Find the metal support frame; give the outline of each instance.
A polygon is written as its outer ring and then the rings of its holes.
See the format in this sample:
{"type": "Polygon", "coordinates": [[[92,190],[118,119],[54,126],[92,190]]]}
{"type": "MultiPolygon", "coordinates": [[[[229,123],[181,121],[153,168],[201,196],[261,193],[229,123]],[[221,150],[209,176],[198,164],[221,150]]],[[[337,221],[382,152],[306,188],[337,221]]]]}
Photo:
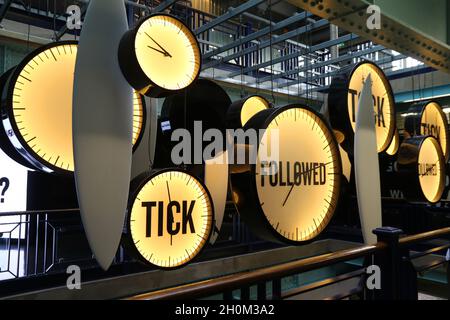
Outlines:
{"type": "Polygon", "coordinates": [[[180,0],[166,0],[158,5],[158,6],[154,8],[153,12],[160,12],[165,10],[180,0]]]}
{"type": "Polygon", "coordinates": [[[215,67],[215,66],[220,64],[237,58],[243,55],[248,54],[254,51],[268,47],[287,40],[288,39],[298,36],[307,32],[310,32],[315,29],[318,29],[328,24],[328,21],[323,19],[312,24],[305,26],[299,28],[283,34],[283,35],[275,37],[275,40],[267,40],[259,44],[245,49],[239,52],[219,59],[219,60],[215,61],[205,64],[202,70],[204,70],[215,67]]]}
{"type": "Polygon", "coordinates": [[[382,13],[382,28],[379,30],[371,30],[366,27],[367,15],[367,7],[371,4],[366,1],[360,0],[332,1],[322,1],[322,5],[317,5],[317,1],[313,0],[288,0],[288,2],[304,10],[307,10],[323,18],[327,19],[334,24],[350,32],[356,33],[374,42],[422,61],[432,67],[446,72],[450,72],[450,49],[449,45],[436,40],[431,37],[413,29],[406,25],[382,13]]]}
{"type": "MultiPolygon", "coordinates": [[[[260,64],[245,68],[241,71],[237,71],[229,74],[228,77],[232,78],[241,74],[246,74],[249,72],[257,70],[261,68],[265,68],[265,67],[283,62],[287,60],[293,59],[297,58],[305,53],[304,49],[299,51],[278,58],[260,64]]],[[[327,41],[317,45],[305,49],[307,53],[309,53],[331,47],[336,45],[342,43],[352,40],[358,39],[359,37],[353,34],[349,34],[336,39],[327,41]]]]}
{"type": "Polygon", "coordinates": [[[275,75],[268,76],[258,80],[258,83],[262,83],[285,77],[314,69],[341,62],[351,59],[363,56],[364,55],[374,53],[378,51],[381,51],[385,49],[383,46],[373,46],[371,48],[357,52],[345,55],[337,58],[303,67],[294,69],[286,72],[275,75]]]}
{"type": "Polygon", "coordinates": [[[213,51],[203,54],[203,59],[205,60],[224,52],[249,42],[255,40],[268,34],[272,31],[273,33],[288,26],[303,20],[311,16],[311,14],[306,12],[301,12],[303,13],[298,13],[292,16],[273,25],[272,28],[270,26],[266,27],[247,36],[237,40],[229,44],[223,46],[213,51]]]}
{"type": "Polygon", "coordinates": [[[230,10],[225,14],[218,17],[203,25],[194,32],[197,36],[198,35],[224,22],[236,16],[237,16],[246,11],[266,1],[267,0],[250,0],[235,8],[230,10]]]}
{"type": "Polygon", "coordinates": [[[1,23],[5,16],[12,3],[12,0],[5,0],[4,3],[0,9],[0,23],[1,23]]]}

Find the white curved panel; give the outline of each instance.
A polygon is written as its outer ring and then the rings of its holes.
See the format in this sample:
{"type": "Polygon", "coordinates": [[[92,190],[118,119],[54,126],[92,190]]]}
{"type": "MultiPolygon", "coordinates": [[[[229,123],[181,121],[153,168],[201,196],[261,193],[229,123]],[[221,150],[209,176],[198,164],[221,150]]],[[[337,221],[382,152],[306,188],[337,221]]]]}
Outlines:
{"type": "Polygon", "coordinates": [[[128,197],[131,171],[132,147],[132,90],[122,75],[117,58],[118,47],[122,36],[128,29],[124,0],[90,0],[80,39],[76,64],[73,103],[73,139],[76,187],[84,227],[90,246],[97,261],[104,270],[108,269],[116,253],[121,237],[128,197]]]}
{"type": "Polygon", "coordinates": [[[355,136],[354,141],[354,150],[355,174],[358,204],[362,230],[364,240],[366,244],[377,242],[376,236],[371,232],[375,229],[382,226],[382,217],[379,162],[374,118],[374,112],[371,86],[372,88],[372,82],[370,74],[366,80],[360,97],[357,115],[355,136]]]}
{"type": "Polygon", "coordinates": [[[218,154],[214,159],[206,160],[205,163],[205,184],[210,192],[214,207],[214,217],[215,225],[210,238],[210,243],[214,244],[218,237],[222,225],[228,193],[229,170],[228,161],[228,151],[218,154]]]}

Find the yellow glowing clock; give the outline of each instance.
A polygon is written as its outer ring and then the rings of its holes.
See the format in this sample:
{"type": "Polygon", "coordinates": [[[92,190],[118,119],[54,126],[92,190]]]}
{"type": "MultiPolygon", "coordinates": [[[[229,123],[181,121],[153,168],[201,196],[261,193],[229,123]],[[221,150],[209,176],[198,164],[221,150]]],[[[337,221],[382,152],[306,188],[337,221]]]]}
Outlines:
{"type": "Polygon", "coordinates": [[[343,147],[349,152],[353,152],[353,145],[354,133],[356,125],[356,115],[359,101],[359,97],[365,81],[370,73],[372,81],[372,94],[377,142],[377,148],[379,153],[384,152],[389,146],[392,141],[396,126],[395,121],[395,102],[393,92],[388,79],[382,70],[375,63],[364,61],[352,68],[350,72],[346,71],[332,80],[328,101],[330,113],[330,120],[333,128],[341,134],[345,139],[341,139],[343,147]]]}
{"type": "Polygon", "coordinates": [[[264,130],[264,134],[259,137],[256,160],[249,164],[247,171],[232,174],[231,179],[235,202],[243,219],[257,235],[267,240],[297,244],[312,240],[323,231],[331,219],[336,208],[339,196],[342,171],[339,147],[333,132],[321,115],[309,108],[297,105],[293,105],[280,108],[261,111],[249,120],[244,129],[264,130]]]}
{"type": "MultiPolygon", "coordinates": [[[[50,44],[39,48],[34,51],[21,62],[12,73],[3,90],[3,101],[2,105],[3,125],[12,144],[23,157],[36,168],[48,172],[67,173],[74,172],[72,140],[72,102],[74,74],[77,51],[77,41],[65,41],[50,44]]],[[[145,125],[145,105],[141,96],[135,92],[134,95],[133,142],[136,147],[139,142],[145,125]]]]}
{"type": "Polygon", "coordinates": [[[168,269],[181,267],[195,258],[207,243],[212,229],[214,215],[211,197],[205,185],[192,175],[177,169],[167,169],[138,177],[133,184],[127,222],[127,229],[125,237],[127,246],[137,255],[140,260],[155,266],[168,269]]]}
{"type": "Polygon", "coordinates": [[[446,161],[448,161],[450,153],[449,146],[449,129],[447,117],[443,111],[439,103],[435,101],[416,104],[410,107],[408,111],[407,116],[405,119],[405,131],[411,136],[430,135],[435,137],[439,142],[443,152],[446,161]]]}
{"type": "Polygon", "coordinates": [[[405,187],[405,193],[407,198],[412,201],[427,201],[430,203],[437,203],[442,197],[444,191],[446,175],[445,174],[445,160],[442,149],[437,139],[432,136],[418,136],[405,140],[400,147],[398,155],[398,167],[399,173],[403,175],[403,179],[405,187]]]}
{"type": "Polygon", "coordinates": [[[391,142],[389,146],[386,150],[386,154],[390,156],[392,156],[396,155],[399,149],[400,145],[400,138],[398,130],[396,129],[394,133],[394,135],[391,142]]]}
{"type": "Polygon", "coordinates": [[[142,19],[135,28],[127,32],[122,38],[119,49],[119,60],[122,71],[131,86],[141,93],[153,97],[162,97],[186,88],[198,78],[201,68],[201,54],[197,39],[188,27],[179,19],[167,14],[158,13],[142,19]]]}
{"type": "Polygon", "coordinates": [[[227,114],[227,128],[234,129],[242,128],[252,117],[261,111],[271,108],[271,105],[268,100],[261,96],[257,95],[253,95],[243,99],[233,102],[228,109],[227,114]]]}

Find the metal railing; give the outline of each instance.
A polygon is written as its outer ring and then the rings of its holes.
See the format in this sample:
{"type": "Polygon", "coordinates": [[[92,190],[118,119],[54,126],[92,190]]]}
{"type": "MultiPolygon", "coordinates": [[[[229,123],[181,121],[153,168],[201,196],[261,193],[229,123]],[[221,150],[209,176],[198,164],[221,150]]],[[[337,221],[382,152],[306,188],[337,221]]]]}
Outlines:
{"type": "MultiPolygon", "coordinates": [[[[342,299],[357,296],[361,299],[417,299],[418,294],[417,283],[417,273],[427,269],[431,269],[448,262],[444,257],[438,258],[418,269],[413,265],[412,260],[439,252],[450,248],[450,243],[443,245],[418,253],[411,254],[411,249],[416,245],[426,241],[445,237],[450,235],[450,228],[446,228],[411,236],[400,238],[402,230],[394,228],[381,228],[374,231],[378,238],[378,243],[370,245],[304,259],[275,266],[221,277],[129,297],[130,300],[191,299],[210,297],[220,293],[224,299],[233,299],[232,290],[240,290],[240,300],[248,300],[250,296],[249,292],[252,286],[257,286],[257,300],[263,300],[270,299],[274,300],[295,298],[315,290],[321,289],[353,279],[358,279],[357,284],[344,291],[340,291],[324,298],[329,299],[342,299]],[[360,258],[364,259],[363,268],[312,283],[282,293],[281,282],[283,278],[334,265],[338,263],[353,260],[360,258]],[[381,290],[368,290],[365,283],[367,266],[373,264],[379,266],[381,271],[381,290]],[[271,293],[267,294],[266,285],[269,281],[272,286],[271,293]]],[[[449,269],[447,264],[447,278],[450,277],[449,269]]]]}

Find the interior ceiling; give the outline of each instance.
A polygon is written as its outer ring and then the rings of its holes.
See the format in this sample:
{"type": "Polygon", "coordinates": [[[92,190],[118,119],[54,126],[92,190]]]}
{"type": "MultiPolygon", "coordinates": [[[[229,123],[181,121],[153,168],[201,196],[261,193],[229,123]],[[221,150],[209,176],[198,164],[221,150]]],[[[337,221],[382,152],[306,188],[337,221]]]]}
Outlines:
{"type": "MultiPolygon", "coordinates": [[[[302,43],[307,48],[285,53],[268,64],[260,62],[244,74],[247,85],[270,90],[274,81],[277,92],[289,94],[296,91],[300,83],[313,85],[312,93],[327,87],[320,81],[337,73],[340,67],[353,61],[353,58],[367,58],[370,53],[382,51],[387,47],[417,58],[438,69],[447,70],[450,59],[444,57],[448,49],[437,47],[428,40],[418,40],[417,35],[411,35],[411,31],[388,20],[387,31],[395,33],[400,32],[409,36],[400,42],[395,34],[369,32],[358,26],[362,23],[358,17],[363,8],[360,0],[336,1],[320,0],[320,4],[311,0],[271,0],[263,1],[211,0],[219,4],[221,14],[217,17],[211,16],[201,27],[217,20],[216,29],[233,33],[238,25],[249,23],[252,27],[251,33],[244,35],[233,35],[236,44],[228,49],[222,43],[216,49],[224,48],[220,57],[213,53],[214,47],[204,50],[204,68],[202,74],[212,74],[213,79],[220,72],[220,79],[235,83],[240,77],[236,77],[236,65],[243,54],[244,43],[251,41],[254,51],[259,50],[253,43],[267,44],[272,36],[274,50],[286,48],[288,43],[302,43]],[[319,63],[320,67],[315,68],[317,61],[313,62],[314,66],[297,67],[290,71],[272,76],[259,70],[274,64],[303,56],[315,55],[319,51],[326,51],[336,45],[340,45],[340,55],[338,60],[323,61],[319,63]],[[331,45],[329,21],[339,26],[338,41],[331,45]],[[370,41],[384,46],[373,45],[368,52],[354,50],[356,44],[370,41]],[[271,33],[265,32],[258,36],[251,37],[271,25],[284,25],[271,33]],[[296,14],[309,14],[308,18],[294,19],[296,14]],[[413,36],[414,40],[412,44],[408,43],[413,36]],[[249,36],[251,40],[240,40],[249,36]],[[232,15],[233,10],[240,12],[232,15]],[[287,19],[294,22],[284,23],[287,19]],[[429,55],[430,50],[435,56],[429,55]],[[328,71],[325,67],[332,67],[328,71]],[[306,74],[306,78],[299,75],[306,74]]],[[[67,31],[65,10],[69,4],[79,3],[82,8],[87,8],[88,0],[13,0],[2,23],[4,28],[0,32],[5,37],[10,36],[11,32],[23,32],[22,36],[14,36],[18,39],[27,40],[26,34],[29,25],[33,26],[30,41],[41,43],[55,39],[73,39],[74,35],[67,31]]],[[[134,8],[134,16],[138,18],[150,12],[157,6],[185,17],[185,6],[191,6],[191,0],[161,0],[125,0],[129,8],[134,8]]],[[[383,59],[374,61],[382,65],[406,57],[402,55],[391,60],[382,54],[383,59]]],[[[199,40],[208,42],[207,33],[198,33],[199,40]]],[[[0,0],[0,6],[4,7],[5,0],[0,0]]]]}
{"type": "Polygon", "coordinates": [[[391,18],[382,14],[382,20],[383,24],[381,30],[369,30],[366,26],[368,2],[360,0],[348,0],[344,1],[326,0],[288,0],[289,3],[315,14],[349,31],[365,37],[373,42],[415,58],[434,68],[450,73],[450,47],[406,26],[391,18]]]}

